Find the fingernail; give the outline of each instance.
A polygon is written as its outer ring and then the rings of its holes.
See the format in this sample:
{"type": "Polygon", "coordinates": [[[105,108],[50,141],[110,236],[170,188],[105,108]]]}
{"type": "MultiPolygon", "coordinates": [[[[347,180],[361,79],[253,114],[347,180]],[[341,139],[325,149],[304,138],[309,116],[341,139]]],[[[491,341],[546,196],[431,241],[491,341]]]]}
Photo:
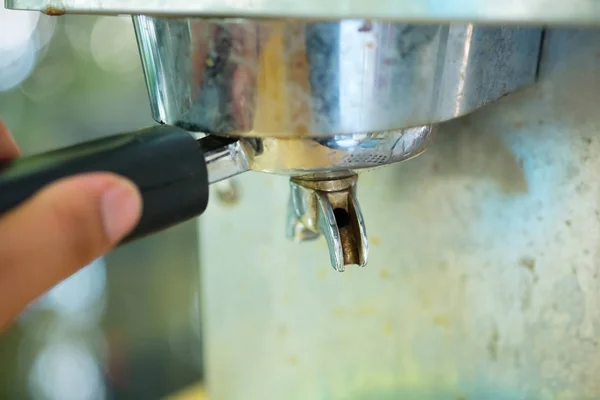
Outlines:
{"type": "Polygon", "coordinates": [[[141,197],[136,187],[127,181],[122,181],[106,190],[102,197],[102,214],[105,230],[107,235],[112,242],[116,243],[133,230],[139,219],[141,212],[142,202],[141,197]]]}

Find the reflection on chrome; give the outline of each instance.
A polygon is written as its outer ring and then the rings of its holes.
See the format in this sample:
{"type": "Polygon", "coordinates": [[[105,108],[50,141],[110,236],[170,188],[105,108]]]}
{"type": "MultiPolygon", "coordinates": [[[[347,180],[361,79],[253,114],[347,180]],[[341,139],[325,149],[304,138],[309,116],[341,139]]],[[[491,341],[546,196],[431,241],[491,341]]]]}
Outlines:
{"type": "Polygon", "coordinates": [[[139,65],[139,57],[137,53],[137,44],[135,38],[131,18],[127,17],[102,17],[95,22],[91,33],[89,45],[92,57],[99,67],[108,72],[119,73],[127,73],[134,72],[138,73],[139,65]]]}
{"type": "MultiPolygon", "coordinates": [[[[26,43],[33,35],[37,26],[40,14],[36,12],[23,12],[6,10],[5,8],[0,8],[0,51],[15,49],[24,47],[26,43]]],[[[0,66],[6,66],[7,60],[0,59],[0,66]]]]}
{"type": "Polygon", "coordinates": [[[69,340],[50,345],[41,351],[37,357],[28,378],[30,393],[33,399],[54,400],[92,400],[101,399],[105,397],[102,373],[95,358],[86,345],[69,340]]]}
{"type": "Polygon", "coordinates": [[[39,54],[47,45],[54,34],[55,20],[47,16],[43,16],[36,12],[16,12],[0,8],[0,92],[11,90],[23,82],[33,71],[37,62],[39,54]]]}
{"type": "Polygon", "coordinates": [[[105,302],[106,278],[106,266],[103,259],[99,258],[83,269],[57,285],[38,301],[36,306],[42,309],[50,310],[58,314],[60,318],[64,318],[79,322],[85,325],[92,326],[99,322],[104,310],[105,302]]]}
{"type": "Polygon", "coordinates": [[[386,21],[345,20],[341,21],[287,21],[238,19],[214,20],[198,18],[162,18],[146,16],[133,16],[154,119],[158,121],[180,126],[188,130],[230,136],[303,138],[399,129],[442,122],[468,113],[504,95],[535,82],[542,29],[455,24],[451,25],[405,24],[386,21]]]}
{"type": "Polygon", "coordinates": [[[37,353],[28,376],[29,395],[34,399],[55,400],[92,400],[104,398],[105,389],[102,372],[99,366],[98,354],[102,355],[106,351],[103,334],[100,328],[100,322],[104,312],[106,298],[106,266],[103,259],[99,258],[83,269],[55,287],[35,303],[21,320],[27,327],[28,334],[23,338],[19,353],[22,358],[34,348],[37,353]],[[40,316],[39,311],[51,311],[55,317],[45,321],[34,316],[40,316]]]}
{"type": "Polygon", "coordinates": [[[25,41],[23,48],[4,50],[0,50],[0,60],[4,59],[8,64],[0,68],[0,92],[8,91],[20,85],[33,71],[37,61],[37,47],[34,39],[25,41]]]}

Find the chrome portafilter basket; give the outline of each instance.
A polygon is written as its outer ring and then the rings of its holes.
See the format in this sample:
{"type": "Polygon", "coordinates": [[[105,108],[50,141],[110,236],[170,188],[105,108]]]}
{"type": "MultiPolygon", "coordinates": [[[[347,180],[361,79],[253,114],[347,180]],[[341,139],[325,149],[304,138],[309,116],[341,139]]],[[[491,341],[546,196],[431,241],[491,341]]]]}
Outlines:
{"type": "Polygon", "coordinates": [[[207,155],[207,161],[212,175],[224,178],[249,170],[290,176],[291,191],[288,209],[287,236],[300,241],[324,237],[328,244],[332,266],[340,272],[348,265],[367,265],[368,243],[365,225],[356,194],[357,173],[361,170],[384,166],[411,158],[426,150],[437,124],[469,113],[485,104],[535,81],[540,49],[541,30],[536,28],[490,27],[474,25],[420,25],[368,20],[325,21],[135,17],[134,22],[154,118],[161,123],[176,125],[191,131],[239,139],[207,155]]]}
{"type": "Polygon", "coordinates": [[[287,236],[298,241],[314,240],[323,234],[328,244],[332,266],[339,271],[343,271],[346,265],[366,265],[368,257],[368,243],[365,225],[356,195],[357,171],[391,164],[414,157],[426,150],[432,135],[432,125],[402,130],[345,135],[317,138],[242,138],[226,147],[205,155],[212,176],[226,178],[251,170],[290,176],[290,197],[288,207],[287,236]]]}

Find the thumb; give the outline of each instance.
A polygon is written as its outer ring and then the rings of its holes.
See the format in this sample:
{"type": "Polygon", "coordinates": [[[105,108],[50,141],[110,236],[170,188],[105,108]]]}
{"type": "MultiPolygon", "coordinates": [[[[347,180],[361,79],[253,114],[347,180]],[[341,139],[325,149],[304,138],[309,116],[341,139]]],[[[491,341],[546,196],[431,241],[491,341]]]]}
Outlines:
{"type": "Polygon", "coordinates": [[[61,180],[45,188],[21,206],[0,217],[0,328],[13,318],[30,302],[56,284],[109,250],[134,228],[140,218],[142,203],[140,194],[132,183],[115,175],[107,173],[93,173],[61,180]]]}

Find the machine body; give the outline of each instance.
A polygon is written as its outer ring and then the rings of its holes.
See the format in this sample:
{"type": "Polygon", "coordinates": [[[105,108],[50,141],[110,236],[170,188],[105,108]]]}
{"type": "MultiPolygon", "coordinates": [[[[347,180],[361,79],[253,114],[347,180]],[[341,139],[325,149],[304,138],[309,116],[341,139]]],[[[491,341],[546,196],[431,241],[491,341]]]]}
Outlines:
{"type": "MultiPolygon", "coordinates": [[[[343,272],[348,265],[366,266],[368,258],[367,230],[356,193],[356,174],[362,170],[388,165],[414,157],[426,150],[438,124],[467,114],[505,95],[533,84],[537,76],[542,33],[540,28],[499,27],[471,24],[429,25],[367,20],[326,21],[176,18],[163,18],[140,15],[133,18],[153,114],[156,121],[193,132],[233,139],[209,158],[211,167],[222,179],[249,170],[292,176],[286,235],[298,241],[312,240],[324,235],[333,268],[343,272]],[[350,219],[342,228],[336,214],[350,219]],[[337,197],[352,200],[338,202],[337,197]]],[[[199,207],[196,213],[184,212],[186,219],[198,214],[205,208],[199,207]]],[[[165,214],[177,212],[167,202],[165,214]]],[[[187,184],[194,197],[195,184],[187,184]]],[[[83,161],[81,173],[89,170],[83,161]]],[[[103,157],[86,151],[95,159],[103,157]]],[[[201,190],[207,192],[207,183],[201,190]]]]}
{"type": "MultiPolygon", "coordinates": [[[[493,7],[489,1],[444,2],[418,8],[415,1],[384,2],[337,1],[338,9],[312,2],[258,2],[252,8],[232,2],[127,2],[70,0],[62,3],[59,12],[131,12],[133,17],[154,118],[161,123],[232,140],[204,157],[221,179],[249,170],[290,177],[289,186],[267,174],[248,174],[241,179],[244,196],[236,208],[213,204],[203,220],[203,300],[210,395],[220,399],[330,398],[334,399],[439,398],[595,398],[600,394],[593,371],[598,370],[598,250],[596,149],[599,122],[593,105],[598,104],[598,30],[563,30],[542,24],[597,23],[600,19],[598,2],[524,1],[493,7]],[[326,250],[335,271],[369,262],[374,271],[332,276],[321,264],[326,250]],[[388,166],[424,153],[435,131],[438,145],[416,160],[397,166],[388,166]],[[273,233],[278,227],[298,241],[326,239],[298,246],[273,233]],[[223,251],[235,242],[241,251],[223,251]],[[362,173],[382,165],[390,167],[371,173],[362,173]]],[[[56,12],[53,3],[45,0],[10,0],[10,7],[56,12]]]]}
{"type": "Polygon", "coordinates": [[[158,121],[191,130],[240,139],[240,149],[234,156],[244,155],[249,170],[293,176],[288,211],[287,236],[298,241],[312,240],[322,234],[327,242],[333,268],[343,272],[348,265],[366,266],[368,258],[367,229],[355,191],[356,182],[349,186],[343,183],[361,170],[388,165],[414,157],[426,149],[437,124],[467,114],[496,99],[534,83],[538,69],[542,32],[541,28],[494,27],[471,24],[423,25],[361,19],[330,21],[174,18],[135,16],[134,23],[154,117],[158,121]],[[341,227],[335,211],[349,218],[349,223],[341,227]],[[316,187],[337,187],[333,198],[330,190],[315,191],[316,187]],[[338,196],[352,201],[333,201],[338,196]]]}

